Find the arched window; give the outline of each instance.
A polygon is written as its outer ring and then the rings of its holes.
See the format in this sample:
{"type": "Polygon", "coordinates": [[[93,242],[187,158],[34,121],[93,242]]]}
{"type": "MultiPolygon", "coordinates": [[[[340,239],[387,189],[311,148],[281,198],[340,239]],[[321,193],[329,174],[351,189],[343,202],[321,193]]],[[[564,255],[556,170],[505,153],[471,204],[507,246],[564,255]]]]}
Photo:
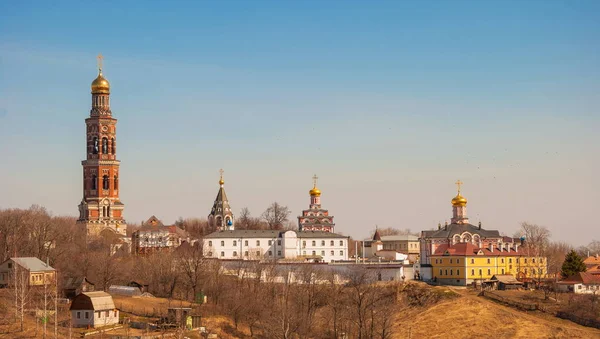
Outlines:
{"type": "Polygon", "coordinates": [[[97,188],[97,177],[96,175],[92,175],[91,189],[94,190],[98,189],[97,188]]]}
{"type": "Polygon", "coordinates": [[[111,141],[111,146],[112,144],[111,150],[113,155],[117,154],[116,153],[116,143],[114,138],[112,138],[111,141]]]}
{"type": "Polygon", "coordinates": [[[104,154],[108,154],[108,140],[105,136],[102,140],[102,153],[104,154]]]}
{"type": "Polygon", "coordinates": [[[103,188],[104,190],[108,190],[109,188],[109,179],[108,175],[104,175],[103,178],[103,188]]]}
{"type": "Polygon", "coordinates": [[[99,150],[98,142],[98,138],[96,137],[94,137],[93,140],[93,154],[98,154],[99,150]]]}
{"type": "Polygon", "coordinates": [[[115,175],[114,178],[114,190],[118,190],[118,176],[115,175]]]}

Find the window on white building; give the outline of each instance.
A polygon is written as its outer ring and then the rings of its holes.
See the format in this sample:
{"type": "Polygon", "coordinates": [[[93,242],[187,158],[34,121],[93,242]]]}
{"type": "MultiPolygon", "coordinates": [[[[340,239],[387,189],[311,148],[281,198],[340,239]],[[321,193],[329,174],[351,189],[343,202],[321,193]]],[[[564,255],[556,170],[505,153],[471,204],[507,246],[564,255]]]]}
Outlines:
{"type": "Polygon", "coordinates": [[[257,240],[256,242],[256,246],[260,246],[260,240],[257,240]]]}
{"type": "Polygon", "coordinates": [[[237,251],[233,251],[233,257],[237,257],[237,251]]]}
{"type": "Polygon", "coordinates": [[[325,246],[325,242],[323,239],[321,242],[321,246],[325,246]]]}
{"type": "Polygon", "coordinates": [[[316,251],[312,251],[312,255],[316,255],[316,251]]]}
{"type": "Polygon", "coordinates": [[[330,253],[331,256],[334,256],[334,252],[333,249],[330,253]]]}
{"type": "Polygon", "coordinates": [[[306,246],[306,241],[302,241],[302,245],[304,249],[306,246]]]}
{"type": "Polygon", "coordinates": [[[244,242],[244,246],[248,246],[248,240],[245,240],[244,242]]]}
{"type": "Polygon", "coordinates": [[[248,257],[249,254],[248,251],[245,251],[244,254],[245,257],[248,257]]]}
{"type": "Polygon", "coordinates": [[[279,256],[283,255],[281,253],[283,252],[279,251],[281,250],[277,251],[277,255],[279,256]]]}
{"type": "Polygon", "coordinates": [[[341,251],[339,252],[341,257],[342,256],[344,255],[344,251],[341,251]]]}
{"type": "Polygon", "coordinates": [[[79,319],[81,318],[81,312],[77,311],[79,312],[76,312],[76,318],[79,319]]]}
{"type": "Polygon", "coordinates": [[[209,241],[208,243],[209,247],[212,246],[212,241],[209,241]]]}
{"type": "Polygon", "coordinates": [[[272,251],[268,251],[268,255],[271,256],[272,256],[272,251]]]}
{"type": "Polygon", "coordinates": [[[281,246],[281,240],[277,240],[277,245],[280,246],[281,246]]]}
{"type": "Polygon", "coordinates": [[[334,242],[332,239],[330,242],[330,246],[334,246],[334,242]]]}
{"type": "Polygon", "coordinates": [[[313,240],[312,242],[312,246],[316,246],[316,241],[313,240]]]}
{"type": "Polygon", "coordinates": [[[271,246],[272,245],[272,241],[270,240],[268,240],[268,246],[271,246]]]}
{"type": "Polygon", "coordinates": [[[237,246],[237,241],[235,240],[233,240],[233,246],[237,246]]]}
{"type": "Polygon", "coordinates": [[[225,245],[225,241],[221,241],[221,246],[224,247],[225,245]]]}
{"type": "Polygon", "coordinates": [[[339,246],[344,246],[344,241],[342,240],[340,240],[339,244],[341,245],[339,246]]]}
{"type": "Polygon", "coordinates": [[[224,257],[225,255],[223,251],[221,253],[221,257],[224,257]]]}
{"type": "Polygon", "coordinates": [[[321,251],[321,255],[324,256],[325,256],[325,251],[323,251],[325,250],[321,251]]]}

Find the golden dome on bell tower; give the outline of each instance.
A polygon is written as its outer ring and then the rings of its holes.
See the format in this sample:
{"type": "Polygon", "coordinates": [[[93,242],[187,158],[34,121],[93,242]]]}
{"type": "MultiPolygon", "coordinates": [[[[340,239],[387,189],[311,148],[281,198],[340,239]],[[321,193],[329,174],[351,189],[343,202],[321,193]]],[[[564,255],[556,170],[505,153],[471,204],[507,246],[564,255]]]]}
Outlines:
{"type": "Polygon", "coordinates": [[[313,177],[313,187],[309,192],[310,196],[317,196],[317,197],[321,195],[321,191],[317,188],[317,182],[318,176],[317,178],[316,173],[313,177]]]}
{"type": "Polygon", "coordinates": [[[458,192],[456,196],[451,200],[452,205],[456,207],[462,207],[467,205],[467,199],[460,194],[460,186],[464,183],[459,180],[456,183],[456,184],[458,188],[458,192]]]}
{"type": "Polygon", "coordinates": [[[110,85],[107,79],[103,76],[102,71],[102,62],[103,58],[101,54],[99,54],[97,58],[98,58],[98,65],[99,73],[96,79],[92,82],[91,87],[91,93],[94,94],[110,94],[110,85]]]}

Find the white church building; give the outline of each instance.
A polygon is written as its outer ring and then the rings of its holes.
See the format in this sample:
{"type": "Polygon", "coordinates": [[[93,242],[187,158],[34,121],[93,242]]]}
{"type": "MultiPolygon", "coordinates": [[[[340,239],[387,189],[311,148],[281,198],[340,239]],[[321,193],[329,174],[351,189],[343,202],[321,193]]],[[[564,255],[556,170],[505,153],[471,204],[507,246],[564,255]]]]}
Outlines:
{"type": "Polygon", "coordinates": [[[286,231],[274,230],[222,230],[207,235],[204,239],[204,256],[221,259],[268,260],[295,259],[328,262],[348,260],[348,241],[349,237],[325,231],[298,231],[290,230],[286,231]]]}

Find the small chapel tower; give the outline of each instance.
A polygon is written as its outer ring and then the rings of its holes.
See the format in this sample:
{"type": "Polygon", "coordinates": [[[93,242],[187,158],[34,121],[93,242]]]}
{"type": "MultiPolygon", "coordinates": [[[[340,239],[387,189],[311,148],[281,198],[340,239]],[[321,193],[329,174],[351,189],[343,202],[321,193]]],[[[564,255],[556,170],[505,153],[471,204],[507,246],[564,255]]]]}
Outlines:
{"type": "Polygon", "coordinates": [[[453,207],[453,216],[451,220],[451,224],[468,224],[469,221],[467,215],[466,207],[467,203],[467,199],[461,195],[461,185],[464,183],[459,180],[456,183],[458,190],[457,195],[453,198],[451,202],[453,207]]]}
{"type": "Polygon", "coordinates": [[[220,169],[220,178],[219,183],[220,187],[216,198],[210,213],[208,217],[209,226],[213,229],[218,231],[227,230],[234,230],[234,216],[232,212],[224,189],[223,171],[224,170],[220,169]]]}
{"type": "Polygon", "coordinates": [[[333,216],[329,215],[328,210],[321,208],[321,192],[317,187],[317,178],[316,173],[313,177],[313,188],[309,191],[310,201],[309,209],[302,211],[302,215],[298,217],[298,225],[300,231],[324,231],[333,233],[335,225],[333,220],[333,216]]]}
{"type": "Polygon", "coordinates": [[[79,216],[78,223],[84,225],[87,235],[96,236],[107,230],[122,236],[126,235],[127,226],[123,217],[124,204],[119,199],[119,170],[120,162],[116,156],[116,129],[117,119],[113,118],[110,106],[110,85],[107,79],[102,74],[102,55],[98,55],[98,75],[91,85],[92,102],[90,116],[85,120],[86,126],[86,160],[82,160],[83,174],[83,198],[79,206],[79,216]]]}

